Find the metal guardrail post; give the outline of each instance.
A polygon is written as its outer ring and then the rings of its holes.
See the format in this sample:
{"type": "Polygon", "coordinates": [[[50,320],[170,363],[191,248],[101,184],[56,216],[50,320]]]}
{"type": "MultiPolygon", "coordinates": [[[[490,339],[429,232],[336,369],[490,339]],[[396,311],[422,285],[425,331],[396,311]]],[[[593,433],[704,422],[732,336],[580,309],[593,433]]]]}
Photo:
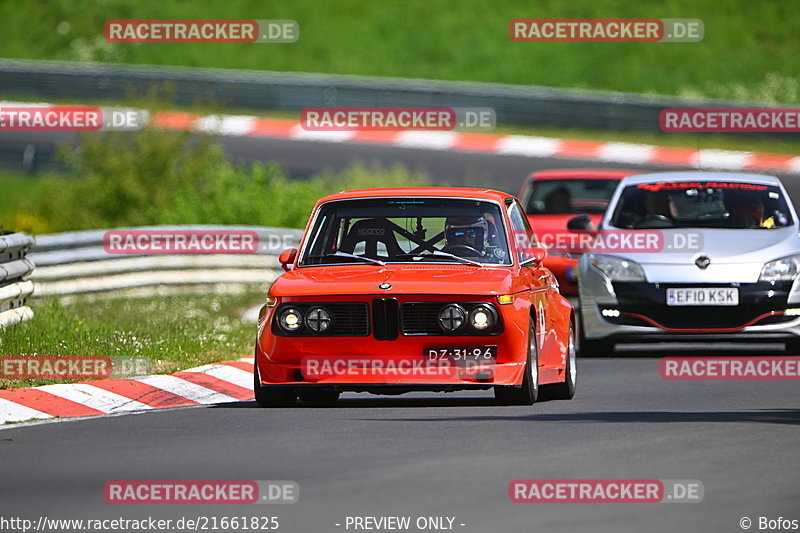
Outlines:
{"type": "Polygon", "coordinates": [[[34,265],[26,256],[26,252],[35,242],[31,236],[21,233],[11,233],[0,235],[0,328],[28,320],[33,317],[33,312],[26,304],[26,300],[33,292],[33,283],[23,278],[33,273],[34,265]]]}
{"type": "Polygon", "coordinates": [[[32,278],[36,296],[58,296],[85,293],[99,293],[127,289],[139,289],[147,287],[241,284],[267,284],[281,272],[276,258],[284,249],[298,245],[303,230],[254,226],[194,225],[177,226],[152,226],[132,228],[118,228],[117,231],[205,231],[212,232],[220,230],[254,232],[258,237],[259,246],[255,253],[241,254],[159,254],[147,253],[125,254],[111,253],[104,247],[104,237],[108,230],[77,231],[37,236],[36,245],[28,254],[37,266],[32,278]]]}

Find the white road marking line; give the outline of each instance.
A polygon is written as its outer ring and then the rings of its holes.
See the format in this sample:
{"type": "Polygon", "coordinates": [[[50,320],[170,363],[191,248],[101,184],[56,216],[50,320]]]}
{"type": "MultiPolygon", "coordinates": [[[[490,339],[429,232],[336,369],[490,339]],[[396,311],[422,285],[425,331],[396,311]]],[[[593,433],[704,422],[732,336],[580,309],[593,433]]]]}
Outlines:
{"type": "Polygon", "coordinates": [[[5,399],[0,399],[0,424],[3,424],[11,422],[19,422],[34,419],[44,419],[53,418],[53,416],[5,399]]]}
{"type": "Polygon", "coordinates": [[[237,399],[171,375],[154,375],[137,378],[135,380],[141,382],[201,404],[229,403],[238,401],[237,399]]]}
{"type": "Polygon", "coordinates": [[[710,168],[718,169],[739,170],[744,168],[749,158],[752,154],[748,152],[721,150],[704,149],[698,151],[695,157],[697,162],[703,169],[710,168]]]}
{"type": "Polygon", "coordinates": [[[406,131],[399,133],[392,144],[398,146],[409,148],[417,148],[435,150],[448,150],[453,146],[456,140],[456,133],[447,131],[406,131]]]}
{"type": "Polygon", "coordinates": [[[551,157],[555,155],[559,148],[561,143],[561,139],[553,138],[529,136],[513,135],[509,135],[497,142],[495,152],[501,154],[531,156],[534,157],[551,157]]]}
{"type": "Polygon", "coordinates": [[[348,141],[355,135],[355,131],[343,131],[333,130],[329,131],[313,130],[305,130],[299,124],[292,128],[290,136],[293,139],[310,141],[329,142],[339,143],[348,141]]]}
{"type": "Polygon", "coordinates": [[[242,136],[247,135],[252,131],[254,121],[256,117],[252,116],[226,115],[212,115],[201,117],[196,123],[194,129],[200,131],[213,134],[217,134],[229,136],[242,136]]]}
{"type": "Polygon", "coordinates": [[[636,164],[649,163],[655,147],[651,145],[615,142],[604,143],[599,152],[597,159],[604,161],[617,161],[627,163],[636,164]]]}
{"type": "Polygon", "coordinates": [[[790,173],[800,173],[800,157],[795,157],[787,163],[785,172],[790,173]]]}
{"type": "Polygon", "coordinates": [[[253,386],[253,374],[237,368],[225,365],[216,365],[215,367],[204,372],[206,374],[250,390],[253,386]]]}
{"type": "Polygon", "coordinates": [[[106,413],[125,411],[148,410],[153,408],[145,404],[118,394],[87,384],[57,384],[38,387],[35,388],[106,413]]]}

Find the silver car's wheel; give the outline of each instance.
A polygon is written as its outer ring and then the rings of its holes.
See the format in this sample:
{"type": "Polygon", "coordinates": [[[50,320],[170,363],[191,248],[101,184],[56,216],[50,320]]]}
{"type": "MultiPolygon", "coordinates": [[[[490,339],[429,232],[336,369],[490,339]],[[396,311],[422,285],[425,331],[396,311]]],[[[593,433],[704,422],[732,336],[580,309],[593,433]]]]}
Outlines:
{"type": "Polygon", "coordinates": [[[785,345],[786,349],[786,355],[800,355],[800,339],[791,339],[793,340],[786,341],[785,345]]]}
{"type": "Polygon", "coordinates": [[[581,325],[580,340],[578,350],[580,353],[581,357],[588,357],[609,356],[613,355],[614,349],[614,343],[603,339],[598,340],[592,339],[587,339],[584,334],[583,327],[581,325]]]}

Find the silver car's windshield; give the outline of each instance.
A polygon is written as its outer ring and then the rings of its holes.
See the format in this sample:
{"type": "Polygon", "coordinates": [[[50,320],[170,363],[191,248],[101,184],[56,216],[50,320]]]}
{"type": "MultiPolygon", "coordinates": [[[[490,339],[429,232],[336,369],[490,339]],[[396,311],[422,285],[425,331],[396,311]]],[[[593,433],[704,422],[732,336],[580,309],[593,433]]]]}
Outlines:
{"type": "Polygon", "coordinates": [[[735,182],[664,182],[629,185],[622,192],[611,219],[612,226],[629,229],[681,228],[728,228],[768,230],[792,225],[793,221],[785,198],[779,187],[766,185],[735,182]]]}
{"type": "Polygon", "coordinates": [[[373,198],[333,201],[321,206],[309,235],[308,244],[300,261],[300,266],[369,262],[373,264],[388,263],[433,262],[469,265],[479,267],[484,264],[511,265],[501,211],[498,205],[488,201],[442,198],[373,198]]]}

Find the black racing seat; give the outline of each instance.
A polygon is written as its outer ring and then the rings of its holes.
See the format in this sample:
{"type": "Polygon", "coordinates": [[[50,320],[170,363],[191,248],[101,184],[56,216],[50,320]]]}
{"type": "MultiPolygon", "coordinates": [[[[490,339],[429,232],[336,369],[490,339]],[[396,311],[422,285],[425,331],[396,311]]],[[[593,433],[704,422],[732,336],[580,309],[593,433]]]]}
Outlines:
{"type": "Polygon", "coordinates": [[[353,254],[357,245],[363,242],[365,246],[364,256],[372,258],[379,258],[378,245],[380,243],[384,245],[387,255],[382,257],[394,257],[406,252],[398,245],[391,223],[385,219],[379,218],[361,220],[353,224],[338,249],[343,252],[353,254]]]}

